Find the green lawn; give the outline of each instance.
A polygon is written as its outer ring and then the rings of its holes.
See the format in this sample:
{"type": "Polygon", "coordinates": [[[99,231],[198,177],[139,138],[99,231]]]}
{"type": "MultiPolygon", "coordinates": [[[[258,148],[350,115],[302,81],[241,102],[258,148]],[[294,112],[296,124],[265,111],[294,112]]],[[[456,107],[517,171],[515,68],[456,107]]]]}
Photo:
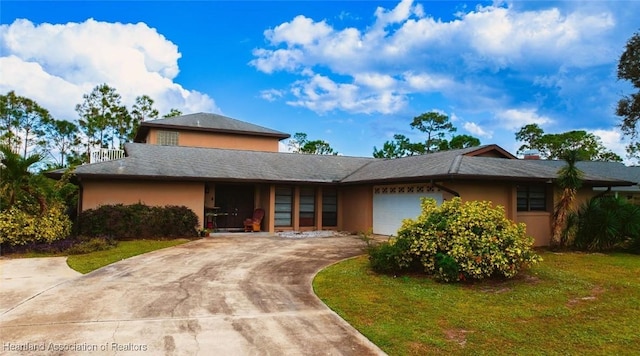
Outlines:
{"type": "Polygon", "coordinates": [[[420,276],[398,277],[377,275],[369,270],[366,256],[355,258],[329,267],[318,274],[314,281],[314,289],[320,298],[347,321],[390,355],[461,354],[640,354],[640,256],[623,254],[543,253],[544,262],[511,281],[453,285],[441,284],[420,276]]]}
{"type": "Polygon", "coordinates": [[[177,239],[173,240],[145,240],[119,241],[116,247],[108,250],[98,251],[86,254],[69,256],[66,263],[73,269],[81,273],[85,274],[99,268],[118,261],[134,256],[146,253],[152,251],[185,243],[191,241],[187,239],[177,239]]]}

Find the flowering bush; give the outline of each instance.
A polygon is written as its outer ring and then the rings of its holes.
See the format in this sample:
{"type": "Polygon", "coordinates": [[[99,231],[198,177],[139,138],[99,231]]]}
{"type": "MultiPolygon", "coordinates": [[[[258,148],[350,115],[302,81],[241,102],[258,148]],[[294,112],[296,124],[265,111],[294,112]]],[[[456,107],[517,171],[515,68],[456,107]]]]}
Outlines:
{"type": "Polygon", "coordinates": [[[442,281],[457,281],[469,279],[481,279],[489,277],[499,277],[512,278],[523,268],[542,259],[532,251],[533,238],[526,236],[524,224],[516,224],[505,217],[503,207],[494,208],[489,201],[471,201],[463,203],[459,198],[454,198],[438,207],[434,199],[423,199],[421,215],[415,219],[406,219],[398,231],[398,237],[390,240],[389,244],[404,246],[403,252],[394,254],[392,263],[396,264],[388,270],[411,269],[417,261],[424,271],[442,281]]]}
{"type": "Polygon", "coordinates": [[[0,212],[0,243],[6,243],[11,246],[22,245],[33,242],[51,242],[68,236],[71,230],[71,223],[62,206],[58,204],[54,204],[47,209],[43,214],[32,214],[24,210],[14,206],[7,210],[0,212]]]}

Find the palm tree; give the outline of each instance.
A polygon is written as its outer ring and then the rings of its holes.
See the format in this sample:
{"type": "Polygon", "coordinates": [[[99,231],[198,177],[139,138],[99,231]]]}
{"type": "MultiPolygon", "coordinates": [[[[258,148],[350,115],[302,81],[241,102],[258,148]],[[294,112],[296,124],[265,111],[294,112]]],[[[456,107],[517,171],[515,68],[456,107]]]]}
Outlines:
{"type": "Polygon", "coordinates": [[[28,169],[33,165],[41,161],[43,157],[38,154],[34,154],[27,157],[24,157],[12,151],[10,147],[6,145],[0,145],[0,191],[1,195],[0,200],[0,210],[5,210],[19,203],[27,203],[35,201],[39,205],[40,213],[46,212],[47,202],[46,197],[41,191],[40,177],[32,174],[28,169]]]}
{"type": "Polygon", "coordinates": [[[583,172],[576,167],[576,162],[580,160],[580,155],[578,150],[568,150],[561,157],[568,163],[558,171],[557,186],[562,190],[560,199],[555,206],[553,219],[551,245],[557,247],[565,247],[568,243],[569,238],[565,230],[566,229],[568,217],[574,209],[574,205],[576,197],[577,191],[582,185],[582,180],[583,172]]]}

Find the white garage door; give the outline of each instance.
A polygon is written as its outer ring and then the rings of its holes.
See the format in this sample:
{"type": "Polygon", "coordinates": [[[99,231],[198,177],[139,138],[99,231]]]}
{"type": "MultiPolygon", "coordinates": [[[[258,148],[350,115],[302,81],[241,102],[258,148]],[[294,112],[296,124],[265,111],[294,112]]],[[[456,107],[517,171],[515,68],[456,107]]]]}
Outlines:
{"type": "Polygon", "coordinates": [[[427,184],[413,185],[375,186],[373,198],[373,233],[384,235],[397,235],[397,231],[400,227],[403,219],[410,218],[415,218],[420,215],[420,201],[422,197],[427,197],[435,199],[439,205],[443,200],[442,192],[427,184]]]}

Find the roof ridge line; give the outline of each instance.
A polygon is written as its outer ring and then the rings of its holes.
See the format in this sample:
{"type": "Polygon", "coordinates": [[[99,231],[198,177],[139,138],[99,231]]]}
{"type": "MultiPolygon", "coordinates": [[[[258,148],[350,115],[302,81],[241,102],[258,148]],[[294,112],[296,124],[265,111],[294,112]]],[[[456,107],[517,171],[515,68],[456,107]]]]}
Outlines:
{"type": "Polygon", "coordinates": [[[382,159],[381,159],[374,158],[369,161],[363,164],[363,165],[356,169],[352,171],[348,174],[340,179],[338,182],[342,183],[344,180],[353,175],[361,170],[365,167],[375,162],[381,161],[382,159]]]}
{"type": "Polygon", "coordinates": [[[459,170],[461,163],[461,162],[463,155],[457,155],[452,162],[449,168],[448,173],[449,174],[457,174],[459,170]]]}

